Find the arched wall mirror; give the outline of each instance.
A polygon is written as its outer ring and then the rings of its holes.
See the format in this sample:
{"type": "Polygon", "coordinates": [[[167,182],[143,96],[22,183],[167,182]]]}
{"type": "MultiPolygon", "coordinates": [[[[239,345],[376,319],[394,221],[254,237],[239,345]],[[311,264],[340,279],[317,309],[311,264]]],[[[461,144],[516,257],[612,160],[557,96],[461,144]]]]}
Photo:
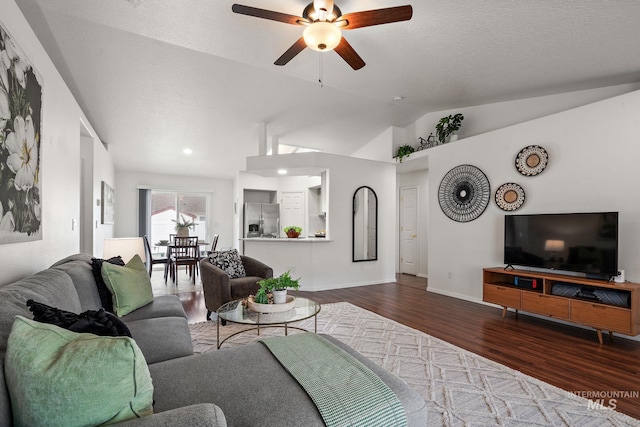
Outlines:
{"type": "Polygon", "coordinates": [[[362,186],[355,191],[353,198],[353,233],[352,237],[353,255],[353,262],[370,261],[377,260],[377,196],[373,189],[367,186],[362,186]]]}

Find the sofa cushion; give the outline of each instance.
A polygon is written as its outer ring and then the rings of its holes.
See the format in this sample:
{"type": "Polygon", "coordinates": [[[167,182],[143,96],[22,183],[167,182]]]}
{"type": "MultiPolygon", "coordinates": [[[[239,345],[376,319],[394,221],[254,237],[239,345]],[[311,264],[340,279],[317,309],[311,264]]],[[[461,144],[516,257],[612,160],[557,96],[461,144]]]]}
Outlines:
{"type": "Polygon", "coordinates": [[[102,276],[105,283],[112,295],[114,313],[119,316],[123,316],[153,301],[153,294],[152,287],[146,267],[139,256],[135,255],[125,266],[120,266],[109,263],[103,263],[102,268],[102,276]]]}
{"type": "Polygon", "coordinates": [[[32,299],[72,312],[81,312],[81,306],[75,288],[69,275],[62,271],[54,269],[47,269],[13,283],[0,287],[0,359],[4,356],[7,340],[16,315],[20,315],[30,318],[31,314],[26,304],[27,300],[32,299]]]}
{"type": "Polygon", "coordinates": [[[144,319],[126,322],[133,338],[141,350],[148,364],[156,363],[161,361],[193,355],[193,346],[187,320],[182,317],[164,317],[152,319],[144,319]]]}
{"type": "Polygon", "coordinates": [[[183,306],[179,298],[175,295],[160,295],[155,297],[151,303],[137,309],[121,318],[124,322],[128,322],[136,320],[164,317],[182,317],[186,319],[187,316],[183,306]]]}
{"type": "Polygon", "coordinates": [[[116,256],[106,260],[97,258],[92,258],[92,269],[97,289],[101,302],[101,306],[110,312],[114,312],[113,303],[113,298],[112,293],[106,284],[102,275],[102,267],[105,262],[111,264],[122,266],[126,265],[120,256],[116,256]]]}
{"type": "Polygon", "coordinates": [[[148,369],[142,353],[133,340],[127,337],[101,337],[91,334],[79,334],[48,324],[40,323],[17,315],[9,338],[5,364],[6,381],[11,397],[14,425],[39,425],[44,422],[51,426],[64,426],[97,425],[150,415],[153,411],[153,387],[148,369]]]}
{"type": "Polygon", "coordinates": [[[32,300],[28,300],[27,305],[33,314],[33,319],[39,322],[51,324],[78,333],[90,333],[101,336],[131,336],[130,332],[125,323],[112,313],[106,312],[102,307],[98,310],[89,310],[79,314],[74,313],[52,307],[32,300]]]}
{"type": "Polygon", "coordinates": [[[224,271],[228,274],[230,278],[237,278],[246,276],[246,272],[240,256],[236,248],[228,251],[224,251],[212,252],[210,255],[210,260],[212,264],[224,271]]]}
{"type": "MultiPolygon", "coordinates": [[[[66,272],[71,278],[77,292],[81,305],[81,311],[90,310],[97,310],[103,307],[97,287],[95,276],[92,270],[92,259],[91,255],[85,254],[76,254],[58,262],[51,268],[66,272]]],[[[103,282],[104,289],[107,293],[109,298],[109,303],[111,300],[111,295],[103,282]]],[[[102,281],[101,275],[100,280],[102,281]]]]}

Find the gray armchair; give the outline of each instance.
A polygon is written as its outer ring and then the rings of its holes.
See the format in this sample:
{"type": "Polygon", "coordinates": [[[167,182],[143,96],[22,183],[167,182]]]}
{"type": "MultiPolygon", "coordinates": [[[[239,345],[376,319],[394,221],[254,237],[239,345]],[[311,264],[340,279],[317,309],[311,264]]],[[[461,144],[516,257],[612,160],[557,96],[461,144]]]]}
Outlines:
{"type": "Polygon", "coordinates": [[[205,301],[205,305],[207,309],[207,319],[210,319],[211,313],[217,311],[220,306],[232,300],[243,298],[256,293],[259,288],[257,282],[264,278],[269,278],[273,277],[273,272],[272,268],[257,260],[246,256],[241,256],[242,262],[246,271],[245,277],[231,279],[226,272],[212,264],[208,257],[202,258],[200,262],[200,270],[203,287],[205,301]]]}

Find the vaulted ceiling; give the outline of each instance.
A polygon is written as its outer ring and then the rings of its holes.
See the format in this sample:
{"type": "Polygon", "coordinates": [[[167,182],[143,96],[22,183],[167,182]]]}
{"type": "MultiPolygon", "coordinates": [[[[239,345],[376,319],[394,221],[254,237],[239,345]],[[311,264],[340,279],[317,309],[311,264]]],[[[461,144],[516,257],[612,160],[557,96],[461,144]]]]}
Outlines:
{"type": "MultiPolygon", "coordinates": [[[[232,0],[15,0],[97,132],[108,145],[118,170],[229,178],[245,167],[245,156],[258,154],[258,123],[266,123],[268,138],[276,137],[281,143],[347,156],[391,126],[405,127],[427,112],[640,81],[640,56],[636,47],[640,36],[640,0],[480,0],[414,0],[412,20],[343,32],[367,66],[354,72],[334,51],[322,54],[306,48],[283,68],[272,63],[301,36],[302,27],[232,13],[232,0]],[[191,156],[183,153],[184,147],[193,149],[191,156]]],[[[246,5],[300,16],[309,0],[235,0],[246,5]]],[[[343,13],[411,4],[402,0],[345,0],[337,3],[343,13]]]]}

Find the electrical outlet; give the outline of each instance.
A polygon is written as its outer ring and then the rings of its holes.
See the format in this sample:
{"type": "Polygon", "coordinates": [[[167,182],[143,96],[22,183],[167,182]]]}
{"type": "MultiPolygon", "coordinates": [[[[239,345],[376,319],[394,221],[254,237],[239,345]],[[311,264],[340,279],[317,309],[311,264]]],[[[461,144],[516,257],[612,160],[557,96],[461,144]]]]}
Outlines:
{"type": "Polygon", "coordinates": [[[448,278],[451,279],[452,279],[452,271],[448,271],[448,278]]]}

